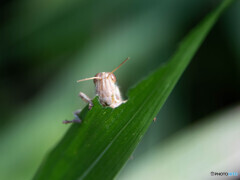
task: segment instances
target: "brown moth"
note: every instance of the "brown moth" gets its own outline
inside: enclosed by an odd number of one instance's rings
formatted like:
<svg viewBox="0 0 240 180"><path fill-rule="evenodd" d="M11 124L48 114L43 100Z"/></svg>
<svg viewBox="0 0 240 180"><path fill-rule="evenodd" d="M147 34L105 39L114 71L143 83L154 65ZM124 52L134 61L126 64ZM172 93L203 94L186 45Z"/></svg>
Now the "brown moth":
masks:
<svg viewBox="0 0 240 180"><path fill-rule="evenodd" d="M121 94L119 88L116 83L116 78L114 74L115 71L119 68L128 60L129 60L129 57L123 61L120 65L111 72L104 72L98 73L93 77L88 78L79 80L76 82L80 82L89 80L93 80L95 85L96 90L96 94L99 98L100 103L104 106L107 106L113 108L113 109L119 106L123 103L127 102L127 100L123 100L121 96ZM83 101L87 102L89 105L89 109L93 108L93 103L91 99L84 93L80 91L79 95ZM66 120L62 122L66 124L68 123L77 122L81 122L81 121L78 116L80 112L79 110L74 113L75 119L71 121Z"/></svg>

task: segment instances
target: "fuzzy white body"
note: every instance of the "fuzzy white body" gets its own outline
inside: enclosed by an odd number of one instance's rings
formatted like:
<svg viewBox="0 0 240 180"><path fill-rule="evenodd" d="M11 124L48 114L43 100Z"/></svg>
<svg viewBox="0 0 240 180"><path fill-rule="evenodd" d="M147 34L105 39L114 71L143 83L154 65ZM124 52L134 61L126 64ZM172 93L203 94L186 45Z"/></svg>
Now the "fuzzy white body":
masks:
<svg viewBox="0 0 240 180"><path fill-rule="evenodd" d="M102 79L96 79L95 78L94 83L96 87L96 95L100 96L99 97L100 103L104 106L110 106L111 108L115 108L127 101L123 101L121 95L119 88L116 83L116 78L114 74L109 72L101 72L103 73L99 73L94 77L98 77Z"/></svg>

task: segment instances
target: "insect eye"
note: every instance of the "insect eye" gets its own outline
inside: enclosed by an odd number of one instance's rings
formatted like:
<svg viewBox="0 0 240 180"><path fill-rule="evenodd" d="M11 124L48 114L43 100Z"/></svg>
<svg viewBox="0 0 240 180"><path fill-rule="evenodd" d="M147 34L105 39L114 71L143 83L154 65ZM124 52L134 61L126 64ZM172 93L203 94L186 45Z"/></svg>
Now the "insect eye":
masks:
<svg viewBox="0 0 240 180"><path fill-rule="evenodd" d="M116 78L114 74L112 72L111 77L112 81L115 82L116 82Z"/></svg>
<svg viewBox="0 0 240 180"><path fill-rule="evenodd" d="M98 73L94 76L97 77L101 77L101 73ZM94 82L95 85L98 80L96 79L95 79L93 80Z"/></svg>

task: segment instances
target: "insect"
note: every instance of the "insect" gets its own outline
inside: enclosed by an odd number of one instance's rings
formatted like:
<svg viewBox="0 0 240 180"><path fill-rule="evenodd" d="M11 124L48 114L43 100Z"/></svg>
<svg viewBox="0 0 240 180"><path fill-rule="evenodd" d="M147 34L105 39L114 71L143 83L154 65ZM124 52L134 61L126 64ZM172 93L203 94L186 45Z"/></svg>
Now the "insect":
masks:
<svg viewBox="0 0 240 180"><path fill-rule="evenodd" d="M76 81L79 82L90 80L93 80L96 90L96 95L99 96L99 100L102 105L105 106L113 108L113 109L119 106L123 103L127 102L127 100L123 100L121 96L121 94L119 88L116 83L116 78L114 74L114 72L122 66L126 61L130 59L129 57L123 61L120 65L111 72L104 72L98 73L93 77L83 79ZM79 95L83 101L87 102L89 106L89 110L93 107L93 103L91 99L84 93L80 91ZM64 124L76 122L80 123L81 121L78 116L81 110L77 110L79 111L74 112L75 119L71 121L66 120L62 122L64 123Z"/></svg>

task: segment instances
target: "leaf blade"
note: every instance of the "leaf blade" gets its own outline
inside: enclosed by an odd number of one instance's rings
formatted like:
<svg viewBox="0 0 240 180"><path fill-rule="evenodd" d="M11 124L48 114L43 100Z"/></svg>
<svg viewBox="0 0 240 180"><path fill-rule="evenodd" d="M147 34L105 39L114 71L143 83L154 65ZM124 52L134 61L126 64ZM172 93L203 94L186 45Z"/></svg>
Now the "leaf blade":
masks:
<svg viewBox="0 0 240 180"><path fill-rule="evenodd" d="M82 124L78 125L76 124L72 125L66 135L53 151L49 155L47 160L41 166L34 179L92 179L97 177L100 179L112 179L122 167L129 157L139 142L154 118L164 103L199 47L209 31L225 8L226 8L232 1L225 1L191 32L183 41L169 63L164 66L159 68L146 79L141 82L134 88L130 90L128 102L115 109L107 108L102 108L96 97L94 100L94 108L89 112L86 107L79 117L84 120ZM106 171L110 169L112 171Z"/></svg>

